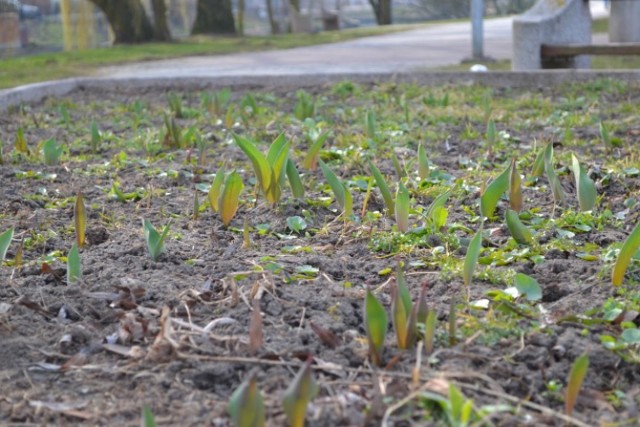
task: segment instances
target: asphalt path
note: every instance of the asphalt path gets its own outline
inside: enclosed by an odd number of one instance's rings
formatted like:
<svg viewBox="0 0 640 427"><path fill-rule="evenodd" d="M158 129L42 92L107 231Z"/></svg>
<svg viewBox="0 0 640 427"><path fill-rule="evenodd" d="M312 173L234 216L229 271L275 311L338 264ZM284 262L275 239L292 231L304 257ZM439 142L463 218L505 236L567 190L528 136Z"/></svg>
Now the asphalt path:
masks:
<svg viewBox="0 0 640 427"><path fill-rule="evenodd" d="M459 63L471 57L471 22L451 23L435 23L416 30L362 38L343 42L281 50L210 56L200 56L129 64L102 68L99 72L100 76L120 78L165 78L235 76L271 76L280 75L387 73L426 70ZM512 16L484 20L484 55L497 60L510 59L512 54ZM603 10L591 11L596 15L601 15Z"/></svg>

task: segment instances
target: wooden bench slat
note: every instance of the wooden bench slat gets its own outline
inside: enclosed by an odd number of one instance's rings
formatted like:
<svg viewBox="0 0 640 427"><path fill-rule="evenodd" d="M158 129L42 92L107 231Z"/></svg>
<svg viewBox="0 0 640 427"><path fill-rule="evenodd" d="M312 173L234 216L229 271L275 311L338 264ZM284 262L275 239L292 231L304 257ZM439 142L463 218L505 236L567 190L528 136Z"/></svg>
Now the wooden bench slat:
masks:
<svg viewBox="0 0 640 427"><path fill-rule="evenodd" d="M555 45L549 45L543 44L541 47L541 56L546 58L559 57L570 57L580 55L640 55L640 43L610 43L597 45L591 44L577 44Z"/></svg>

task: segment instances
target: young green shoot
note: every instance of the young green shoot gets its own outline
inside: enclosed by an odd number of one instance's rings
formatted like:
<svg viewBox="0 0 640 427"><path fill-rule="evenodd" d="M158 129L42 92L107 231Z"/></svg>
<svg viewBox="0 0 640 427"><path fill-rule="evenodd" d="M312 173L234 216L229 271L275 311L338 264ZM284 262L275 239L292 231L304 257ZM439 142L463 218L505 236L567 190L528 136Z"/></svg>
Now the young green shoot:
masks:
<svg viewBox="0 0 640 427"><path fill-rule="evenodd" d="M369 353L371 361L374 365L381 366L385 340L388 326L388 319L387 314L383 306L375 296L367 289L365 300L364 320L366 332L369 345Z"/></svg>
<svg viewBox="0 0 640 427"><path fill-rule="evenodd" d="M429 354L433 353L436 322L437 321L435 309L431 309L428 313L426 321L424 323L424 339L423 339L425 351Z"/></svg>
<svg viewBox="0 0 640 427"><path fill-rule="evenodd" d="M156 422L151 409L146 405L145 405L142 410L142 427L156 427Z"/></svg>
<svg viewBox="0 0 640 427"><path fill-rule="evenodd" d="M7 252L12 240L14 232L14 228L12 227L0 234L0 266L5 258Z"/></svg>
<svg viewBox="0 0 640 427"><path fill-rule="evenodd" d="M612 271L612 285L617 286L621 285L623 282L625 273L633 257L640 247L640 223L638 223L625 241L619 253Z"/></svg>
<svg viewBox="0 0 640 427"><path fill-rule="evenodd" d="M425 179L429 176L430 172L429 162L426 153L424 146L421 143L418 148L418 174L421 180Z"/></svg>
<svg viewBox="0 0 640 427"><path fill-rule="evenodd" d="M282 182L286 172L286 167L289 154L290 143L286 139L284 134L280 134L273 142L270 147L266 156L261 153L253 142L248 139L238 135L234 135L235 142L247 156L251 162L260 188L268 202L274 205L278 203L280 199Z"/></svg>
<svg viewBox="0 0 640 427"><path fill-rule="evenodd" d="M534 161L531 172L531 177L542 177L545 171L545 154L547 150L547 145L539 150ZM551 142L547 144L552 144Z"/></svg>
<svg viewBox="0 0 640 427"><path fill-rule="evenodd" d="M86 224L86 210L82 193L78 192L75 203L74 208L74 219L76 236L76 240L77 246L81 248L85 246Z"/></svg>
<svg viewBox="0 0 640 427"><path fill-rule="evenodd" d="M468 246L464 262L463 269L463 280L465 287L469 287L472 281L474 272L476 267L480 252L482 248L482 227L479 229L471 240Z"/></svg>
<svg viewBox="0 0 640 427"><path fill-rule="evenodd" d="M353 214L353 201L351 193L346 184L342 182L324 162L319 161L320 168L332 191L333 192L337 202L343 210L343 214L345 221Z"/></svg>
<svg viewBox="0 0 640 427"><path fill-rule="evenodd" d="M376 117L374 111L367 111L365 118L365 126L366 136L371 140L375 141L377 137L377 132Z"/></svg>
<svg viewBox="0 0 640 427"><path fill-rule="evenodd" d="M581 211L592 211L595 207L597 199L597 191L594 183L580 164L578 159L572 152L572 171L575 179L575 183L577 191L577 195L580 208Z"/></svg>
<svg viewBox="0 0 640 427"><path fill-rule="evenodd" d="M180 127L177 123L174 116L169 116L166 114L164 114L164 120L166 131L164 141L165 145L171 148L184 148L183 143L182 132Z"/></svg>
<svg viewBox="0 0 640 427"><path fill-rule="evenodd" d="M381 194L385 204L387 211L387 215L391 216L395 215L395 202L389 187L384 177L380 171L375 164L371 161L369 161L369 168L373 176L377 186Z"/></svg>
<svg viewBox="0 0 640 427"><path fill-rule="evenodd" d="M508 190L511 172L511 167L509 166L496 178L489 184L484 192L481 196L480 203L480 207L483 217L488 218L492 217L498 202L503 194Z"/></svg>
<svg viewBox="0 0 640 427"><path fill-rule="evenodd" d="M517 212L511 209L507 209L505 215L505 220L508 228L511 235L517 243L525 245L530 245L533 241L533 237L531 232L521 221Z"/></svg>
<svg viewBox="0 0 640 427"><path fill-rule="evenodd" d="M77 244L74 243L68 253L67 258L67 284L71 285L75 284L78 280L80 280L82 275L81 270L81 262L78 248Z"/></svg>
<svg viewBox="0 0 640 427"><path fill-rule="evenodd" d="M95 120L91 121L91 126L90 130L91 136L90 143L91 149L94 154L97 153L99 145L101 144L102 140L102 135Z"/></svg>
<svg viewBox="0 0 640 427"><path fill-rule="evenodd" d="M565 411L567 415L571 416L581 388L589 366L589 358L587 353L584 353L576 359L573 364L567 380L567 386L565 396Z"/></svg>
<svg viewBox="0 0 640 427"><path fill-rule="evenodd" d="M395 154L395 153L391 155L392 163L396 172L398 179L402 179L406 177L407 177L407 173L405 169L398 158Z"/></svg>
<svg viewBox="0 0 640 427"><path fill-rule="evenodd" d="M556 206L564 202L564 193L559 179L557 176L553 163L553 144L549 142L545 148L545 154L544 159L545 169L552 192L554 201L554 212Z"/></svg>
<svg viewBox="0 0 640 427"><path fill-rule="evenodd" d="M44 163L49 166L57 165L64 151L64 148L62 144L58 144L54 139L48 139L42 143L42 151L43 155Z"/></svg>
<svg viewBox="0 0 640 427"><path fill-rule="evenodd" d="M438 230L446 225L446 221L448 216L448 211L445 205L452 193L453 189L450 189L436 197L427 209L426 213L425 218L426 223L430 226L432 230Z"/></svg>
<svg viewBox="0 0 640 427"><path fill-rule="evenodd" d="M265 427L265 407L262 395L257 385L257 381L255 374L251 374L248 379L243 382L233 393L230 398L227 409L234 427Z"/></svg>
<svg viewBox="0 0 640 427"><path fill-rule="evenodd" d="M498 136L494 120L490 118L487 123L486 136L487 151L489 155L492 153L495 146L497 142Z"/></svg>
<svg viewBox="0 0 640 427"><path fill-rule="evenodd" d="M520 175L517 170L516 158L513 158L511 164L510 168L509 187L508 191L509 197L509 202L511 209L519 213L522 209L523 205L523 200L521 182L522 180Z"/></svg>
<svg viewBox="0 0 640 427"><path fill-rule="evenodd" d="M311 367L312 360L310 357L305 363L285 392L283 399L283 407L290 427L304 427L305 421L308 403L315 398L319 392L319 387L314 377Z"/></svg>
<svg viewBox="0 0 640 427"><path fill-rule="evenodd" d="M218 170L215 175L213 182L209 190L208 195L208 199L212 210L216 213L219 211L218 200L221 194L225 179L225 167L223 164Z"/></svg>
<svg viewBox="0 0 640 427"><path fill-rule="evenodd" d="M409 291L407 287L402 266L400 263L397 269L397 275L396 279L391 286L391 304L392 322L396 335L397 344L399 349L408 349L412 347L416 340L416 322L417 310L414 310Z"/></svg>
<svg viewBox="0 0 640 427"><path fill-rule="evenodd" d="M150 257L153 261L157 261L160 256L164 250L164 241L169 231L169 224L163 227L162 233L158 233L158 232L151 223L151 222L143 218L143 227L145 239L147 244L148 252Z"/></svg>
<svg viewBox="0 0 640 427"><path fill-rule="evenodd" d="M170 93L167 95L167 99L169 106L169 108L174 118L179 119L185 118L182 107L182 99L179 94L174 93Z"/></svg>
<svg viewBox="0 0 640 427"><path fill-rule="evenodd" d="M239 197L244 187L244 185L240 176L236 171L232 171L225 179L224 186L218 200L218 207L222 222L226 226L228 226L238 210L239 204Z"/></svg>
<svg viewBox="0 0 640 427"><path fill-rule="evenodd" d="M310 145L308 150L302 162L302 166L307 170L313 171L317 168L317 164L320 152L324 143L330 134L330 131L327 131L319 135L308 136L308 138Z"/></svg>
<svg viewBox="0 0 640 427"><path fill-rule="evenodd" d="M286 165L286 173L292 192L293 196L298 199L304 199L305 189L300 176L297 168L293 160L289 158Z"/></svg>
<svg viewBox="0 0 640 427"><path fill-rule="evenodd" d="M453 347L457 342L457 309L456 304L454 298L450 302L449 312L448 327L448 336L449 346Z"/></svg>
<svg viewBox="0 0 640 427"><path fill-rule="evenodd" d="M399 232L406 233L409 229L409 219L410 197L408 189L400 181L396 195L395 206L395 215L397 227Z"/></svg>
<svg viewBox="0 0 640 427"><path fill-rule="evenodd" d="M24 132L23 128L19 127L16 133L15 144L15 148L16 152L28 155L30 154L25 136L24 137Z"/></svg>
<svg viewBox="0 0 640 427"><path fill-rule="evenodd" d="M298 120L302 121L308 118L313 118L315 115L316 107L316 103L311 94L303 90L298 90L296 94L297 101L294 107L294 115Z"/></svg>

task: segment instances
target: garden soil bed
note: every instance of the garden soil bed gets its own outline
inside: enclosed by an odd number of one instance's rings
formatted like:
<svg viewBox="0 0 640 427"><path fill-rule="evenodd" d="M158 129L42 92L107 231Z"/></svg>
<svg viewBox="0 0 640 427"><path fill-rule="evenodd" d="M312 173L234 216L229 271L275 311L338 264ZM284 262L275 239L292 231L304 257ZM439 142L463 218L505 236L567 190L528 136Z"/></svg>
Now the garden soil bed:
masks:
<svg viewBox="0 0 640 427"><path fill-rule="evenodd" d="M612 256L637 222L639 110L640 86L604 81L539 90L493 90L481 86L426 88L417 86L340 84L305 89L316 104L315 119L332 132L320 156L353 189L355 218L345 223L320 170L302 172L307 192L303 200L294 199L286 188L280 205L271 208L257 192L251 164L233 142L224 122L233 119L232 131L268 143L283 131L293 142L292 156L299 165L308 145L303 122L295 118L296 92L265 88L235 90L219 116L199 93L180 93L185 117L175 119L184 131L191 126L207 143L206 163L198 166L199 150L166 147L163 112L170 115L166 92L102 93L78 91L65 98L19 108L0 119L2 195L0 199L0 232L14 226L15 233L0 275L0 424L140 425L141 409L148 405L159 425L230 425L226 409L230 395L251 373L255 374L266 404L268 425L286 425L280 399L301 366L311 356L320 391L307 410L307 426L447 425L445 413L420 392L444 393L454 383L476 408L475 421L482 425L595 425L608 422L639 422L640 393L637 343L611 350L601 343L602 336L618 337L638 320L637 268L632 264L622 288L610 286ZM371 288L386 307L390 307L390 280L401 260L413 298L427 285L427 302L437 313L435 348L431 355L398 350L390 326L381 369L369 363L363 313L365 290ZM500 200L495 217L485 224L487 234L475 278L467 290L461 276L466 244L478 226L478 199L484 183L500 173L514 156L524 177L525 221L534 231L536 242L531 248L515 244L503 222L507 201ZM373 159L391 183L397 180L391 153L405 166L414 209L408 239L394 229L394 219L360 212L384 212L384 202L375 188L367 198L368 157ZM207 205L206 187L222 164L239 172L245 184L238 213L227 228ZM579 215L568 155L576 151L603 196L595 213ZM74 201L81 191L87 207L87 245L81 249L82 280L67 286L66 256L74 241ZM529 177L537 149L555 141L556 165L568 202L555 208L545 177ZM492 291L508 288L516 271L534 277L542 288L542 301L528 303L522 296L502 306ZM572 418L564 417L564 389L572 363L586 351L590 366ZM426 233L421 215L437 195L452 188L446 226ZM171 225L164 252L156 262L148 256L141 219L148 219L157 227ZM264 343L255 353L249 350L249 327L254 299L262 315ZM37 145L50 137L66 146L58 165L43 165ZM426 145L432 172L430 179L418 180L416 154L419 143ZM501 132L493 149L488 149L484 132L489 114ZM13 142L22 127L31 154L17 153ZM95 121L102 134L96 154L91 149L91 121ZM367 135L366 111L375 111L377 133ZM302 217L307 228L297 233L288 227L289 217ZM602 144L598 123L608 124L614 142ZM451 306L456 311L457 336L449 337ZM330 331L332 340L321 339L311 325ZM113 192L115 181L126 197L122 202ZM195 194L203 208L193 217ZM22 263L16 268L15 257L22 246ZM419 378L412 378L415 365L421 366ZM243 237L244 226L249 230L250 246ZM485 406L506 405L500 412Z"/></svg>

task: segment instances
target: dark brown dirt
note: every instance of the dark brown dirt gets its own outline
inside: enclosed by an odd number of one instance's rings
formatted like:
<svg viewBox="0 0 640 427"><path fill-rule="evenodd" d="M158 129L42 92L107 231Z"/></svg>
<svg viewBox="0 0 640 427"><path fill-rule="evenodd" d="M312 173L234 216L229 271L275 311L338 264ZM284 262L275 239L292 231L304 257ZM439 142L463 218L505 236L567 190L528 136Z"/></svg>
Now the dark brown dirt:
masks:
<svg viewBox="0 0 640 427"><path fill-rule="evenodd" d="M416 362L416 351L398 352L391 330L385 354L386 369L373 368L368 361L362 307L366 287L376 288L387 281L378 272L397 263L394 258L370 248L370 225L344 225L329 206L290 199L275 209L246 199L253 193L250 166L236 147L222 143L225 135L213 121L198 127L212 142L209 164L200 170L188 161L190 153L179 149L150 161L134 139L127 111L115 116L118 105L138 101L149 107L148 128L161 127L164 94L92 94L77 92L67 100L73 124L59 124L58 101L32 107L0 119L0 141L5 141L0 202L0 231L15 226L15 236L6 258L13 261L21 239L30 239L21 269L6 263L0 273L0 424L33 424L140 425L141 407L149 404L159 425L229 425L226 407L229 396L251 372L255 372L267 405L268 425L285 425L280 398L304 360L311 356L321 391L308 410L308 426L380 425L385 409L415 390L410 377ZM407 262L407 281L414 297L424 282L429 283L428 301L438 312L436 350L432 356L422 355L421 387L438 392L446 382L455 382L476 407L501 403L512 405L511 411L492 413L482 423L500 425L565 425L562 390L573 360L586 351L590 356L590 368L574 416L588 425L637 419L639 369L637 365L602 346L599 335L619 335L619 325L611 322L583 322L580 318L587 310L598 309L609 298L624 299L599 272L607 267L603 261L589 262L576 257L576 249L548 248L540 264L522 258L509 267L537 278L543 290L543 302L525 315L492 322L490 313L463 305L464 288L461 278L430 258L441 237L433 235L429 243L397 256ZM229 230L208 209L193 220L194 183L215 171L222 161L243 163L244 201ZM461 159L482 157L478 140L471 143L461 137L465 124L442 125L450 135L449 144L435 144L430 152L437 167L459 178L467 173L460 165ZM29 142L53 137L69 145L71 155L59 166L47 166L10 155L16 129L23 126ZM66 286L66 264L56 257L65 255L74 241L73 197L82 190L89 212L87 246L81 250L83 277L79 285ZM438 415L417 400L391 414L390 425L447 425ZM155 262L148 257L140 219L172 226L165 253ZM603 248L625 238L638 213L633 208L619 228L609 225L578 235L581 242L594 242ZM638 179L597 182L612 212L622 211L624 199L638 192ZM99 118L102 132L132 140L127 149L105 142L99 155L86 157L89 120ZM254 356L248 352L248 328L253 298L259 299L264 325L264 345ZM523 144L557 138L542 122L527 128L509 130ZM462 222L473 228L462 208L478 199L473 189L466 196L451 200L449 223ZM526 188L526 203L548 214L552 206L551 194ZM457 344L448 346L448 319L451 300L459 302ZM287 229L286 219L294 214L307 217L309 235L296 236ZM505 285L477 279L469 290L471 301L486 297L485 292ZM115 180L126 193L141 190L141 199L122 203L108 193ZM331 331L340 342L334 349L324 345L309 325L313 323ZM614 95L603 92L600 101L609 105L638 98L638 87L631 92ZM500 247L507 242L508 230L496 221L492 243ZM597 138L597 123L573 129L581 139ZM603 164L597 149L581 153L588 164ZM509 91L493 93L496 99L520 99L527 93ZM293 111L294 95L275 93L284 100L280 111ZM252 227L250 248L243 247L243 219ZM622 136L625 148L617 154L622 158L632 152L630 132ZM394 170L388 157L376 159L387 176ZM549 91L538 95L559 103L564 95ZM323 103L328 106L349 102L329 94ZM296 269L306 264L319 273L306 277ZM18 171L39 171L41 178L20 178ZM389 286L380 288L379 298L389 306ZM186 105L198 108L197 94L186 94ZM368 209L382 209L382 200L373 196ZM267 123L261 131L273 137L278 127ZM355 210L361 210L365 193L356 193ZM470 126L483 134L485 124L469 119ZM269 233L260 236L254 227L269 223ZM112 160L127 150L127 160L116 166ZM286 131L293 136L300 129L287 121ZM415 155L416 143L406 147L407 159ZM562 175L569 195L572 191L570 175ZM551 238L553 229L539 232L538 239ZM625 393L616 403L611 396L617 390ZM320 174L312 173L311 182L323 182ZM426 207L433 196L423 196L419 201ZM502 201L496 216L502 218L505 206ZM451 256L463 259L464 247ZM44 261L54 272L43 271ZM488 267L498 272L508 267ZM354 106L371 101L353 101Z"/></svg>

